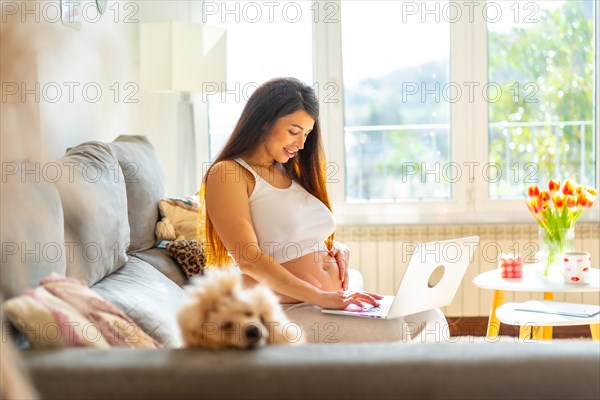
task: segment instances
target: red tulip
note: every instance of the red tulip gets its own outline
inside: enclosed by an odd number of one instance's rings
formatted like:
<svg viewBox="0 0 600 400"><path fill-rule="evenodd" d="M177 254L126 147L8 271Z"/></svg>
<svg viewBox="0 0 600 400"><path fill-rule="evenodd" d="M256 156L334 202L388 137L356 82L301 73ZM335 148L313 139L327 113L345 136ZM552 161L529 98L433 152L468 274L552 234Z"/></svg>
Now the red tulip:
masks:
<svg viewBox="0 0 600 400"><path fill-rule="evenodd" d="M572 195L575 191L575 187L573 183L569 180L567 179L565 182L562 190L563 194L568 195Z"/></svg>
<svg viewBox="0 0 600 400"><path fill-rule="evenodd" d="M537 214L541 211L541 207L538 203L538 199L536 198L532 198L525 201L528 208L533 214Z"/></svg>
<svg viewBox="0 0 600 400"><path fill-rule="evenodd" d="M576 197L577 205L580 206L584 207L584 206L586 202L586 198L587 200L585 193L578 193Z"/></svg>
<svg viewBox="0 0 600 400"><path fill-rule="evenodd" d="M551 179L550 178L548 186L550 193L553 193L559 190L561 182L557 180L556 181Z"/></svg>
<svg viewBox="0 0 600 400"><path fill-rule="evenodd" d="M538 187L537 185L533 185L528 188L528 191L529 197L536 197L538 196L540 192Z"/></svg>
<svg viewBox="0 0 600 400"><path fill-rule="evenodd" d="M547 210L549 208L549 204L548 200L544 200L545 199L541 197L542 196L538 197L538 204L539 208L543 211Z"/></svg>
<svg viewBox="0 0 600 400"><path fill-rule="evenodd" d="M564 204L564 197L557 193L552 196L552 201L556 208L562 209Z"/></svg>
<svg viewBox="0 0 600 400"><path fill-rule="evenodd" d="M589 208L594 204L595 200L595 198L591 199L586 195L584 195L580 197L581 202L582 201L580 205L584 207L585 208Z"/></svg>
<svg viewBox="0 0 600 400"><path fill-rule="evenodd" d="M597 197L597 191L587 186L579 185L575 182L568 179L563 182L562 191L560 188L561 181L550 179L548 183L548 190L541 191L537 185L530 186L528 189L528 197L526 200L526 205L534 217L539 226L551 233L558 228L573 226L585 209L591 207L594 203Z"/></svg>

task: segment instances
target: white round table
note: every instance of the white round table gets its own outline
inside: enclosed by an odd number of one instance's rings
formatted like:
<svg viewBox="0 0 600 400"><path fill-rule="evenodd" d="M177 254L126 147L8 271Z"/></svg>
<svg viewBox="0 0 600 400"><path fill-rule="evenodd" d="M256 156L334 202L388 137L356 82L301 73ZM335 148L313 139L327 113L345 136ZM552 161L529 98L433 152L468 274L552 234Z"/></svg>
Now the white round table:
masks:
<svg viewBox="0 0 600 400"><path fill-rule="evenodd" d="M536 271L538 265L532 264L525 264L523 267L523 277L520 279L508 279L500 278L500 269L494 269L483 273L477 276L473 279L473 283L478 287L485 289L512 291L541 292L596 292L600 291L600 269L596 268L590 268L589 275L589 282L586 284L567 284L562 280L556 280L544 278L538 275Z"/></svg>
<svg viewBox="0 0 600 400"><path fill-rule="evenodd" d="M565 283L561 280L550 279L544 278L538 275L537 270L538 266L535 264L525 264L523 267L523 277L520 279L505 279L500 277L500 270L496 268L478 275L472 281L478 288L494 290L493 298L487 330L487 336L491 338L498 336L500 328L500 321L496 314L497 309L504 303L504 291L527 292L544 292L544 300L553 300L553 293L584 292L600 292L600 270L597 268L590 268L589 275L589 282L585 284L574 285ZM552 337L552 326L544 326L543 333L543 338L549 341Z"/></svg>

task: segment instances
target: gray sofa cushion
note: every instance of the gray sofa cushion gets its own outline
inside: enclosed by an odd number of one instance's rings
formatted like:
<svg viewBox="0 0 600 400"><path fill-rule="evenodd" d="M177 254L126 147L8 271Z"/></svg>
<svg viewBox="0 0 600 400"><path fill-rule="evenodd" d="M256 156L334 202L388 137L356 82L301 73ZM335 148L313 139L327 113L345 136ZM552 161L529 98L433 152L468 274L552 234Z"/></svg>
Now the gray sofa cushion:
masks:
<svg viewBox="0 0 600 400"><path fill-rule="evenodd" d="M1 290L4 297L9 298L20 294L24 289L38 286L40 280L54 271L64 276L66 271L66 254L64 246L63 213L60 197L56 188L52 181L59 172L58 165L48 165L17 163L10 166L18 170L15 174L4 173L1 192L0 238L2 244L0 266ZM25 175L20 174L25 170L35 172Z"/></svg>
<svg viewBox="0 0 600 400"><path fill-rule="evenodd" d="M126 249L129 244L130 231L127 221L127 200L123 174L113 151L105 144L98 142L86 142L69 150L66 156L58 161L62 168L62 175L56 183L59 190L64 212L65 240L67 251L67 275L85 280L91 285L122 266L127 258Z"/></svg>
<svg viewBox="0 0 600 400"><path fill-rule="evenodd" d="M128 218L131 229L131 236L129 253L137 252L152 248L157 240L154 233L156 224L159 219L158 202L165 196L166 188L166 178L160 161L153 147L146 137L122 135L116 138L114 142L108 144L114 151L118 159L125 177L128 206Z"/></svg>
<svg viewBox="0 0 600 400"><path fill-rule="evenodd" d="M147 333L163 345L169 347L177 347L181 346L180 332L176 320L176 314L179 307L186 295L184 291L172 281L146 262L132 255L126 264L117 271L106 277L91 288L101 296L121 309Z"/></svg>
<svg viewBox="0 0 600 400"><path fill-rule="evenodd" d="M44 399L119 398L140 399L379 399L598 399L600 395L600 349L596 343L582 341L561 343L489 343L467 344L436 343L430 344L398 344L376 343L335 345L325 344L294 346L272 346L250 351L229 350L215 351L193 349L159 350L135 349L111 350L67 349L56 351L27 351L25 357L37 387Z"/></svg>
<svg viewBox="0 0 600 400"><path fill-rule="evenodd" d="M172 257L171 257L166 249L158 248L154 248L140 252L136 252L135 256L147 262L174 282L179 286L182 287L188 283L189 281L183 270Z"/></svg>

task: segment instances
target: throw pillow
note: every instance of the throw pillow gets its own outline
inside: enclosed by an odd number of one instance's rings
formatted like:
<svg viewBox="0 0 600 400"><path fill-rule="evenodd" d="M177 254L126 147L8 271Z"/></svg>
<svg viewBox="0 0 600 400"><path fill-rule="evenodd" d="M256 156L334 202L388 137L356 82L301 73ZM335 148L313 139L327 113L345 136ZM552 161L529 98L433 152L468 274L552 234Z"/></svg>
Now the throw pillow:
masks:
<svg viewBox="0 0 600 400"><path fill-rule="evenodd" d="M188 278L199 275L203 275L206 259L205 261L204 249L202 243L199 244L196 240L184 240L180 241L171 242L166 246L169 253L177 262L186 274Z"/></svg>
<svg viewBox="0 0 600 400"><path fill-rule="evenodd" d="M188 196L186 197L172 197L163 199L159 201L159 210L162 221L157 224L156 235L159 240L196 240L196 229L198 221L199 200L199 196Z"/></svg>
<svg viewBox="0 0 600 400"><path fill-rule="evenodd" d="M33 348L46 347L75 347L79 346L105 348L112 346L123 347L155 348L160 346L137 326L125 313L88 288L85 281L63 277L57 274L53 274L43 280L38 288L25 291L24 295L7 301L4 306L8 318L18 330L24 334Z"/></svg>

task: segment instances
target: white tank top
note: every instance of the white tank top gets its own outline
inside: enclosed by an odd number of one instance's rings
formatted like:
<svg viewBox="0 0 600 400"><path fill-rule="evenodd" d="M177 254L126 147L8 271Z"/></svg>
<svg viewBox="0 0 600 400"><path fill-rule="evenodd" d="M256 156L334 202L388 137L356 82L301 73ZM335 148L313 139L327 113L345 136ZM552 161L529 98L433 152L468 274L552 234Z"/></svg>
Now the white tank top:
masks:
<svg viewBox="0 0 600 400"><path fill-rule="evenodd" d="M239 158L234 160L253 174L255 181L255 187L249 198L249 206L253 224L261 250L271 256L276 262L281 263L292 260L316 251L327 251L324 240L334 232L336 224L333 214L323 203L304 189L300 184L295 181L289 187L284 189L276 188L266 181L243 160Z"/></svg>

